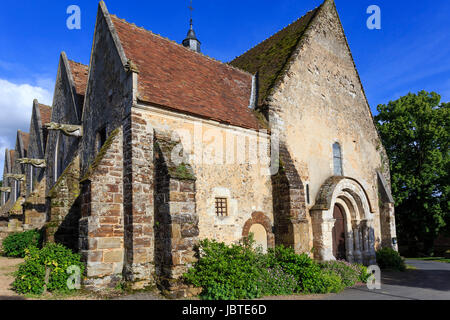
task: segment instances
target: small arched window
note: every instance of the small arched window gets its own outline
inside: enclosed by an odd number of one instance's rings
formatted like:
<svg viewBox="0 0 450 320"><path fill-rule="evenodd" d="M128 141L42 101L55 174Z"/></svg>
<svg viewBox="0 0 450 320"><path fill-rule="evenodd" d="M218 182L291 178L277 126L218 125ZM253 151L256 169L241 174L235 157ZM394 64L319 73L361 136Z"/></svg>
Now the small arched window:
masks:
<svg viewBox="0 0 450 320"><path fill-rule="evenodd" d="M339 143L335 143L333 146L333 155L334 175L337 176L343 176L342 159L342 154L341 147Z"/></svg>
<svg viewBox="0 0 450 320"><path fill-rule="evenodd" d="M107 139L107 134L106 127L103 128L97 131L96 136L95 147L96 145L96 153L99 153L101 149L105 143Z"/></svg>

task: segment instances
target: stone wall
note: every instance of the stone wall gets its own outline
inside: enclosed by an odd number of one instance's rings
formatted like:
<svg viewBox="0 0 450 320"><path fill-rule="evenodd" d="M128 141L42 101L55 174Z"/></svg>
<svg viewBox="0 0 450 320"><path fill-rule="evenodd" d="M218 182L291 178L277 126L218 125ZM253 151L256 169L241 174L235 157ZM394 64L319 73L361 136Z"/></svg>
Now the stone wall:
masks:
<svg viewBox="0 0 450 320"><path fill-rule="evenodd" d="M81 164L82 172L85 173L87 169L94 159L97 153L97 133L103 130L108 137L113 130L122 126L122 121L130 112L133 101L133 73L125 71L125 65L127 61L120 46L120 42L116 35L108 13L104 7L104 3L100 2L100 8L98 12L92 52L90 72L87 87L82 123L84 132L81 143Z"/></svg>
<svg viewBox="0 0 450 320"><path fill-rule="evenodd" d="M199 218L200 239L208 238L227 243L233 243L241 239L244 225L252 216L253 212L263 212L274 224L272 197L272 181L269 173L270 159L269 147L271 141L266 133L249 130L170 112L142 105L138 105L140 112L147 122L158 131L164 131L169 132L176 145L173 157L177 154L191 166L196 179L196 206ZM228 199L228 217L218 217L215 210L215 197ZM179 137L182 143L175 143Z"/></svg>
<svg viewBox="0 0 450 320"><path fill-rule="evenodd" d="M31 121L29 133L30 132L28 151L27 154L27 158L32 159L44 159L45 151L44 140L43 142L44 136L43 129L41 123L41 118L38 101L34 99L33 104ZM27 198L33 191L33 190L44 177L45 172L45 168L35 168L30 165L25 165L24 167L26 174L27 187L26 192ZM44 196L46 190L44 189Z"/></svg>
<svg viewBox="0 0 450 320"><path fill-rule="evenodd" d="M319 11L301 40L287 69L286 74L268 99L270 119L279 119L281 133L285 135L287 149L303 183L309 185L311 202L306 209L314 205L314 200L323 183L334 174L333 167L333 144L337 142L341 145L342 151L344 175L358 180L367 192L372 203L378 203L377 171L383 168L386 173L386 158L381 157L384 153L382 144L373 122L372 116L336 10L332 1L327 1ZM379 209L375 208L375 228L377 243L381 242Z"/></svg>
<svg viewBox="0 0 450 320"><path fill-rule="evenodd" d="M170 159L173 143L170 136L164 136L158 135L155 144L155 191L154 195L155 211L155 251L154 258L157 283L167 296L175 298L186 297L199 292L194 288L188 287L181 281L181 277L196 260L194 246L198 240L199 231L195 200L195 178L191 167L186 164L174 165ZM183 170L178 170L181 166Z"/></svg>
<svg viewBox="0 0 450 320"><path fill-rule="evenodd" d="M35 187L35 191L30 194L23 205L24 211L24 229L28 230L31 229L41 229L45 224L47 220L46 200L45 195L45 191L46 183L45 178Z"/></svg>
<svg viewBox="0 0 450 320"><path fill-rule="evenodd" d="M133 109L130 115L124 120L123 129L123 136L124 178L123 182L124 194L125 249L125 268L124 273L128 281L132 281L136 288L153 284L152 274L154 273L154 177L153 149L154 145L153 129L140 112Z"/></svg>
<svg viewBox="0 0 450 320"><path fill-rule="evenodd" d="M113 131L89 168L81 180L82 189L81 200L81 210L79 246L83 261L86 263L86 272L87 280L83 283L89 288L99 290L107 286L114 287L121 280L124 263L124 227L123 204L123 174L122 131L120 128Z"/></svg>
<svg viewBox="0 0 450 320"><path fill-rule="evenodd" d="M61 243L75 251L78 251L78 222L80 218L80 187L79 183L80 175L80 159L76 155L71 164L67 167L54 186L49 192L47 196L47 222L45 225L45 242L52 242Z"/></svg>
<svg viewBox="0 0 450 320"><path fill-rule="evenodd" d="M63 52L60 58L54 93L52 111L51 122L62 124L79 125L81 117L80 113L81 107L75 98L74 86L71 80L70 67L66 56ZM46 195L53 188L60 174L71 164L78 152L80 139L76 137L65 136L61 131L49 131L45 154L47 166L46 171Z"/></svg>
<svg viewBox="0 0 450 320"><path fill-rule="evenodd" d="M280 148L280 167L278 173L272 176L273 204L273 209L275 220L275 236L276 244L290 247L294 249L296 253L305 253L310 254L310 250L312 246L312 230L310 226L311 221L308 213L306 209L306 203L304 186L293 163L290 155L283 142Z"/></svg>

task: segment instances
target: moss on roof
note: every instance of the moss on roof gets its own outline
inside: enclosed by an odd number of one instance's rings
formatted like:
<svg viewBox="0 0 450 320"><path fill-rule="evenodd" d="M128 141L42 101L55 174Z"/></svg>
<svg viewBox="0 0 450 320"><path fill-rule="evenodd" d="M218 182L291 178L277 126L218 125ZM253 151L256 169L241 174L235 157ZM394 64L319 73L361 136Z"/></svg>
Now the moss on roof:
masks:
<svg viewBox="0 0 450 320"><path fill-rule="evenodd" d="M280 31L271 37L230 62L229 64L253 74L258 73L258 106L264 105L266 99L270 94L276 83L279 78L284 75L288 63L292 55L308 26L320 7L309 12L305 15Z"/></svg>

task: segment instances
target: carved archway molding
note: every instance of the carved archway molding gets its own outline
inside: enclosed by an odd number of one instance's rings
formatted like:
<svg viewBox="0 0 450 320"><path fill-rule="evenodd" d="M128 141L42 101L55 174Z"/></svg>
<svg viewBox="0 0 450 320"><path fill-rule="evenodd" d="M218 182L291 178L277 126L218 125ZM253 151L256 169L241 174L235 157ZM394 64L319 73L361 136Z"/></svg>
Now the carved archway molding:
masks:
<svg viewBox="0 0 450 320"><path fill-rule="evenodd" d="M310 209L313 228L313 232L314 254L315 258L322 261L335 260L333 253L333 240L332 231L335 221L333 214L334 207L337 205L343 210L345 219L346 253L348 262L355 262L367 264L375 264L375 254L374 245L375 241L373 225L374 215L374 209L366 192L361 183L354 179L345 177L331 177L324 183L319 192L317 197L315 206Z"/></svg>
<svg viewBox="0 0 450 320"><path fill-rule="evenodd" d="M259 224L263 226L267 234L267 248L274 248L275 246L275 237L273 232L272 231L272 223L271 221L264 213L260 212L254 212L249 220L246 221L243 228L242 237L246 238L250 235L249 234L251 227L255 224Z"/></svg>

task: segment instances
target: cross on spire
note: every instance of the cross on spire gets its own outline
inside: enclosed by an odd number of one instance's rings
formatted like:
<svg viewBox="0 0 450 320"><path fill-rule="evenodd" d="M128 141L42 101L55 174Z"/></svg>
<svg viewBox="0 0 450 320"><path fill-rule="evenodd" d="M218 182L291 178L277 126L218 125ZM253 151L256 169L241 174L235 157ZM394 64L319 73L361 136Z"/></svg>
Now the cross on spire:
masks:
<svg viewBox="0 0 450 320"><path fill-rule="evenodd" d="M193 29L193 11L194 9L192 4L192 0L190 0L189 11L190 9L190 27L187 36L187 38L183 40L182 45L196 52L200 52L200 47L201 43L200 42L197 38Z"/></svg>
<svg viewBox="0 0 450 320"><path fill-rule="evenodd" d="M193 11L194 9L192 4L192 0L190 0L190 6L188 7L190 11L190 23L192 26L193 15Z"/></svg>

